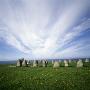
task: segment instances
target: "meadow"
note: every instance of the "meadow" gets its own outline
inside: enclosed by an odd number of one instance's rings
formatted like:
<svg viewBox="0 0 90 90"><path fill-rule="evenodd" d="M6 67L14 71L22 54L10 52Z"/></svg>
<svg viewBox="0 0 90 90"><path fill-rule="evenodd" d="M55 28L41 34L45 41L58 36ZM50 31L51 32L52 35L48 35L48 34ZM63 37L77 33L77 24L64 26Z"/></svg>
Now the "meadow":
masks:
<svg viewBox="0 0 90 90"><path fill-rule="evenodd" d="M10 65L8 64L4 65L0 65L0 90L90 90L90 63L86 63L85 62L84 67L80 68L76 68L75 65L75 63L72 63L68 66L70 67L64 67L62 62L61 66L62 67L60 67L56 69L53 68L51 62L50 64L49 62L48 67L39 67L41 66L34 68L36 67L10 67Z"/></svg>

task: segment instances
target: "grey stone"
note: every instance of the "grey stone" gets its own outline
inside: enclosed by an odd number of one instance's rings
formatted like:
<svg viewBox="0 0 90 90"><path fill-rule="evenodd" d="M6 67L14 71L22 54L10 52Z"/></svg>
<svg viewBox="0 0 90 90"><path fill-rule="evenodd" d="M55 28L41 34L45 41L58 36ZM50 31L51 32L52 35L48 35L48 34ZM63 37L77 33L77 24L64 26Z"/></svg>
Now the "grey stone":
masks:
<svg viewBox="0 0 90 90"><path fill-rule="evenodd" d="M77 67L83 67L83 63L81 59L80 58L77 62Z"/></svg>
<svg viewBox="0 0 90 90"><path fill-rule="evenodd" d="M59 68L60 66L59 62L57 61L55 61L53 67L54 68Z"/></svg>
<svg viewBox="0 0 90 90"><path fill-rule="evenodd" d="M89 59L86 59L85 62L89 62Z"/></svg>
<svg viewBox="0 0 90 90"><path fill-rule="evenodd" d="M33 63L33 67L37 67L38 65L38 60L34 60Z"/></svg>
<svg viewBox="0 0 90 90"><path fill-rule="evenodd" d="M43 67L47 67L48 61L46 60L44 60L42 61Z"/></svg>
<svg viewBox="0 0 90 90"><path fill-rule="evenodd" d="M68 67L68 61L66 60L64 60L64 63L65 67Z"/></svg>
<svg viewBox="0 0 90 90"><path fill-rule="evenodd" d="M28 65L27 64L27 60L23 60L22 65L23 66L27 67Z"/></svg>
<svg viewBox="0 0 90 90"><path fill-rule="evenodd" d="M17 61L17 65L15 66L20 67L22 66L22 61L24 60L20 59L18 60Z"/></svg>
<svg viewBox="0 0 90 90"><path fill-rule="evenodd" d="M71 59L69 59L69 63L71 63Z"/></svg>

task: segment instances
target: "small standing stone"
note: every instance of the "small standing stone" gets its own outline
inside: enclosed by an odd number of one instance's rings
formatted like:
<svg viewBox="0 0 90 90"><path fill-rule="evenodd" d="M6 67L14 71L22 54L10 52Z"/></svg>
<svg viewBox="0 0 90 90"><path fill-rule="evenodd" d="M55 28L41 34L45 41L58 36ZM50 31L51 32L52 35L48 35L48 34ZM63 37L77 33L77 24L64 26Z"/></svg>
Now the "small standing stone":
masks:
<svg viewBox="0 0 90 90"><path fill-rule="evenodd" d="M89 59L86 59L85 62L89 62Z"/></svg>
<svg viewBox="0 0 90 90"><path fill-rule="evenodd" d="M59 68L60 66L59 62L57 61L55 61L53 67L54 68Z"/></svg>
<svg viewBox="0 0 90 90"><path fill-rule="evenodd" d="M83 63L81 59L80 58L77 62L77 67L83 67Z"/></svg>
<svg viewBox="0 0 90 90"><path fill-rule="evenodd" d="M43 60L42 63L43 63L43 67L47 67L48 61L47 60Z"/></svg>
<svg viewBox="0 0 90 90"><path fill-rule="evenodd" d="M22 59L18 59L20 60L17 60L17 65L15 66L20 67L22 66Z"/></svg>
<svg viewBox="0 0 90 90"><path fill-rule="evenodd" d="M17 65L19 67L20 65L21 67L20 62L18 59L16 67Z"/></svg>
<svg viewBox="0 0 90 90"><path fill-rule="evenodd" d="M68 67L68 64L67 60L64 60L65 67Z"/></svg>
<svg viewBox="0 0 90 90"><path fill-rule="evenodd" d="M54 60L52 60L52 64L54 64Z"/></svg>
<svg viewBox="0 0 90 90"><path fill-rule="evenodd" d="M27 67L28 65L27 64L27 60L23 60L22 65L23 66Z"/></svg>
<svg viewBox="0 0 90 90"><path fill-rule="evenodd" d="M71 59L69 59L69 63L71 63Z"/></svg>
<svg viewBox="0 0 90 90"><path fill-rule="evenodd" d="M33 63L33 67L37 67L38 65L38 60L34 60Z"/></svg>
<svg viewBox="0 0 90 90"><path fill-rule="evenodd" d="M27 60L27 64L30 64L30 60Z"/></svg>

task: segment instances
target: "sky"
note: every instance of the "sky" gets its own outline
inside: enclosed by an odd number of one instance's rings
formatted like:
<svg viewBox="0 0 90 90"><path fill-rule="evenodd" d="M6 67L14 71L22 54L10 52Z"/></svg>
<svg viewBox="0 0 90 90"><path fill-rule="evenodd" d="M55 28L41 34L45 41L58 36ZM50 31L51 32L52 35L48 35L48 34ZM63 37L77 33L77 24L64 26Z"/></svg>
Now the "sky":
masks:
<svg viewBox="0 0 90 90"><path fill-rule="evenodd" d="M90 57L90 0L0 0L0 60L14 60L22 57L32 59L38 59L49 58L47 59L54 58L67 58L86 57Z"/></svg>

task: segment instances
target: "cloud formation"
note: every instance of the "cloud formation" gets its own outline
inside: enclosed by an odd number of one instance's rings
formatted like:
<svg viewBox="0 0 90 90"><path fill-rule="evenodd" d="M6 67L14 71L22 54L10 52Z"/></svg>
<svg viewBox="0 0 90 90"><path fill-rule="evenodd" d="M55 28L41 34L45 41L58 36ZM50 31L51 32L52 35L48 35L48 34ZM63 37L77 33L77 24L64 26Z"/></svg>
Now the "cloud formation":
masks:
<svg viewBox="0 0 90 90"><path fill-rule="evenodd" d="M88 39L81 39L77 40L83 33L89 31L90 29L90 19L88 18L82 21L81 20L80 18L84 16L85 13L88 9L89 5L88 1L90 0L70 0L69 4L68 1L56 0L18 0L13 0L15 1L9 0L5 1L1 0L0 7L0 12L2 12L0 15L0 38L4 38L2 39L8 44L12 46L22 52L25 53L32 55L34 57L39 58L43 57L45 58L64 57L68 57L76 55L77 56L83 56L84 53L83 50L87 50L88 48L90 51L90 40ZM88 44L84 46L83 45L88 42Z"/></svg>

